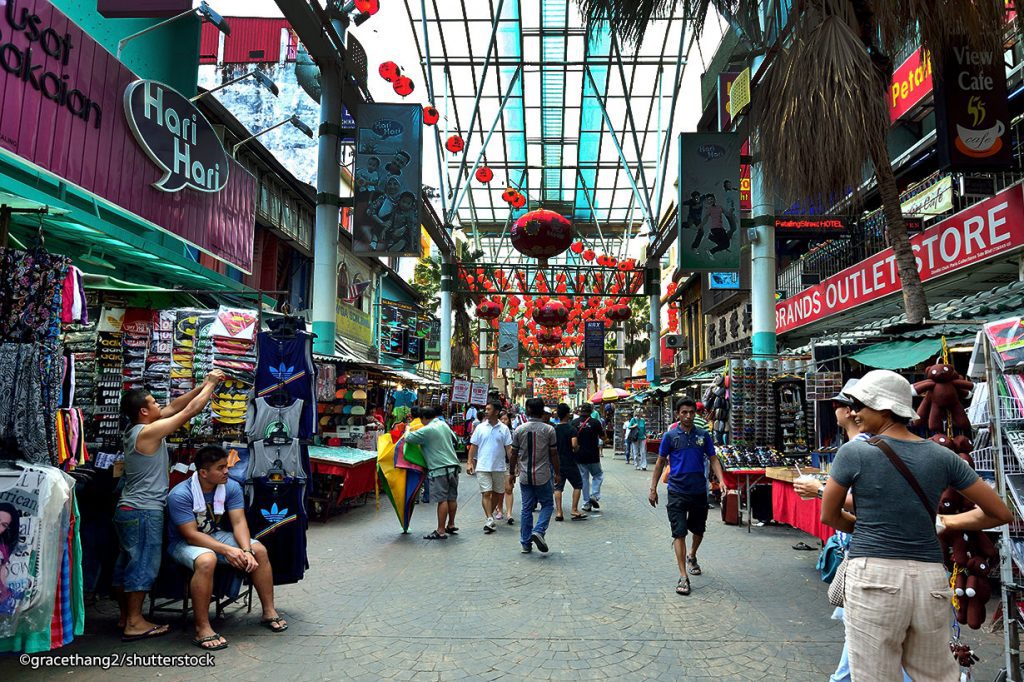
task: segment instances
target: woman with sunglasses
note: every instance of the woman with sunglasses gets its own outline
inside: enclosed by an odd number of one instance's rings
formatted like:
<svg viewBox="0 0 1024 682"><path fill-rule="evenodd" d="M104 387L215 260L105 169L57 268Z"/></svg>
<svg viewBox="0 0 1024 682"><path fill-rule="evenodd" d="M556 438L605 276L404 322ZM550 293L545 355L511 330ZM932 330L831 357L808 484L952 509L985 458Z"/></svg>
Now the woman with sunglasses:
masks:
<svg viewBox="0 0 1024 682"><path fill-rule="evenodd" d="M912 390L908 380L886 369L868 372L857 384L845 391L851 400L851 411L862 431L876 435L869 441L852 441L842 446L833 463L823 495L821 519L826 525L852 534L845 580L845 624L852 680L899 680L901 663L912 680L958 681L960 669L948 650L951 590L936 532L946 528L956 530L983 530L1011 521L1011 513L988 484L949 449L911 433L907 427L916 416L912 406ZM952 486L978 507L957 515L934 516L942 490ZM851 490L856 500L856 515L842 509Z"/></svg>

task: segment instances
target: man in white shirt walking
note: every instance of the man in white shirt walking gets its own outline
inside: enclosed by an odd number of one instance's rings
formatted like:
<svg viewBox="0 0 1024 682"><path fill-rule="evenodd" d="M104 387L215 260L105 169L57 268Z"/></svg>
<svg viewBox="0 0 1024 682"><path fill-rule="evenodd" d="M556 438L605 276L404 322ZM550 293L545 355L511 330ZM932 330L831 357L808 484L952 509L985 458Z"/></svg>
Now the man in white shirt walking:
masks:
<svg viewBox="0 0 1024 682"><path fill-rule="evenodd" d="M485 513L484 532L488 534L495 532L496 526L493 514L499 494L505 491L507 472L506 458L511 454L512 435L508 427L498 420L502 409L499 401L491 401L484 408L485 419L473 431L469 447L467 473L475 474L481 490L482 505Z"/></svg>

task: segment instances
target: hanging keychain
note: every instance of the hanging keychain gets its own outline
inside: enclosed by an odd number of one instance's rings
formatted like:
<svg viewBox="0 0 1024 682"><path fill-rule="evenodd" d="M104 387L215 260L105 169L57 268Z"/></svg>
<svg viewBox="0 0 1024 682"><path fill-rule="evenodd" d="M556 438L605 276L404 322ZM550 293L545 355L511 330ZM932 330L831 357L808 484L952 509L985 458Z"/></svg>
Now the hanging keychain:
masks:
<svg viewBox="0 0 1024 682"><path fill-rule="evenodd" d="M952 636L949 643L949 647L953 656L961 668L961 682L971 682L973 675L971 669L975 663L980 660L973 650L970 645L960 639L961 631L960 626L956 619L956 612L954 608L953 613Z"/></svg>

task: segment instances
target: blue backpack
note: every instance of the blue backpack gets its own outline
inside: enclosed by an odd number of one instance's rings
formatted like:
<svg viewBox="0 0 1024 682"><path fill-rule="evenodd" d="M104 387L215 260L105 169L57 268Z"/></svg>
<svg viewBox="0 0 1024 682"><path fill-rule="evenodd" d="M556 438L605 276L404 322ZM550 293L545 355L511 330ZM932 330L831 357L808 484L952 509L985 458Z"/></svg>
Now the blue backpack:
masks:
<svg viewBox="0 0 1024 682"><path fill-rule="evenodd" d="M826 583L831 583L840 564L845 556L845 551L844 544L839 535L833 535L825 543L819 555L816 567L819 571L822 581Z"/></svg>

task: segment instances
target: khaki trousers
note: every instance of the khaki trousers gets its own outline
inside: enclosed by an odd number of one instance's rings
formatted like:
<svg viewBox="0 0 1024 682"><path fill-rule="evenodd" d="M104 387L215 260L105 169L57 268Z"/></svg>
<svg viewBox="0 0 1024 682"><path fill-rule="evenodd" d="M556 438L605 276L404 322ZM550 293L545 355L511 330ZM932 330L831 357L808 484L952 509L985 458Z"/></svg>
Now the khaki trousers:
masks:
<svg viewBox="0 0 1024 682"><path fill-rule="evenodd" d="M851 558L847 566L845 588L845 626L852 682L898 682L902 680L901 665L915 682L956 682L959 678L959 669L949 650L952 593L943 564L916 561L872 558Z"/></svg>

